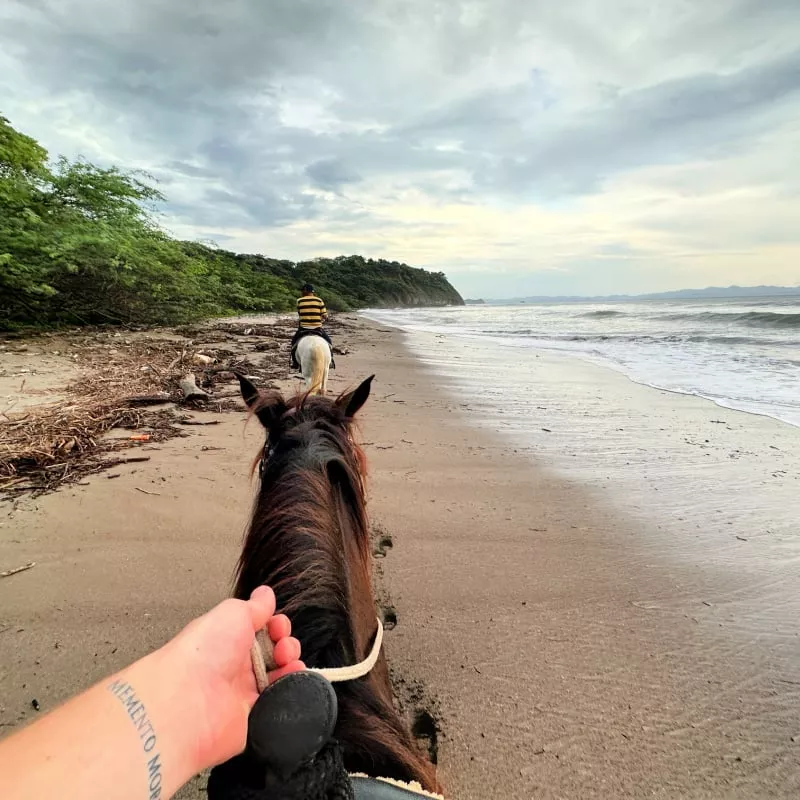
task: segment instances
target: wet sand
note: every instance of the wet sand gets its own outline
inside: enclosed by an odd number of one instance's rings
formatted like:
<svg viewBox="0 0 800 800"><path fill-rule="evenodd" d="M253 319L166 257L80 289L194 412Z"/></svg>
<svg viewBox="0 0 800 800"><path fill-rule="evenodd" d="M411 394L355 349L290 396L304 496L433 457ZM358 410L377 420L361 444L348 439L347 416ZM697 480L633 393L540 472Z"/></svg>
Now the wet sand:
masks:
<svg viewBox="0 0 800 800"><path fill-rule="evenodd" d="M378 449L371 452L374 518L394 536L385 567L385 582L399 621L389 636L389 660L403 674L419 678L436 701L444 735L440 738L441 775L455 797L794 797L800 787L800 576L796 570L799 431L772 421L724 411L705 401L637 386L618 374L578 362L549 362L541 369L551 375L545 410L531 409L531 426L548 446L528 446L513 422L506 425L482 405L480 395L422 368L391 332L350 361L379 374L365 433ZM756 497L770 470L784 471L770 519L780 520L771 540L762 528L730 526L736 506L726 502L728 479L736 479L735 490ZM684 507L673 506L667 485L686 488ZM569 481L565 460L583 462ZM632 470L651 479L632 484ZM472 380L492 380L472 370Z"/></svg>
<svg viewBox="0 0 800 800"><path fill-rule="evenodd" d="M799 596L793 551L771 563L755 551L751 570L731 570L724 560L677 557L659 544L658 523L663 507L636 517L583 481L570 481L508 439L473 426L466 398L449 392L403 346L398 334L369 327L343 337L354 354L340 358L331 384L335 391L377 372L373 395L361 425L371 465L370 512L393 544L380 564L383 600L397 615L397 626L387 633L388 654L400 691L414 712L430 711L437 720L438 763L450 797L460 798L513 797L788 797L800 790L800 650L795 622L785 611ZM0 581L0 723L5 731L35 716L30 703L35 697L44 710L166 640L186 622L225 596L250 508L249 464L260 443L260 431L236 414L225 414L220 424L159 445L148 464L123 466L55 494L0 506L0 570L36 560L36 568ZM201 778L185 790L184 797L204 797Z"/></svg>

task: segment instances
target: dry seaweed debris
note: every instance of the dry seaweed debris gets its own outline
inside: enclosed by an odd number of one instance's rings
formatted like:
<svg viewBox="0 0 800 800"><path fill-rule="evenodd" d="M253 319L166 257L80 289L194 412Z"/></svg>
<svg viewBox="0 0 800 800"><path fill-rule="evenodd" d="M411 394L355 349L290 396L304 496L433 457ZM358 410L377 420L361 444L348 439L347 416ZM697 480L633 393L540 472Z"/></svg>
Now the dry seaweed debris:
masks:
<svg viewBox="0 0 800 800"><path fill-rule="evenodd" d="M31 492L37 495L123 462L113 455L123 449L187 434L180 424L181 415L175 406L213 412L238 411L243 408L237 392L229 394L221 384L236 382L232 370L254 376L262 386L288 375L288 337L273 326L263 326L263 333L279 338L278 350L255 363L229 349L198 346L198 341L176 338L175 331L164 330L147 333L77 332L68 336L67 350L82 372L79 380L65 388L67 398L61 402L33 407L21 413L0 415L0 500ZM208 399L187 400L180 384L192 375L198 387L208 392ZM107 436L113 428L143 432L135 437ZM191 333L208 333L209 328L199 328Z"/></svg>
<svg viewBox="0 0 800 800"><path fill-rule="evenodd" d="M143 443L122 438L118 439L105 438L104 434L114 428L147 429L147 442L159 442L185 433L176 427L177 417L171 409L156 411L125 407L116 402L64 403L47 406L39 406L0 424L0 497L29 492L36 494L54 490L64 483L73 483L88 475L130 460L125 458L106 458L108 454Z"/></svg>
<svg viewBox="0 0 800 800"><path fill-rule="evenodd" d="M142 338L113 346L97 344L77 350L77 359L83 373L80 380L67 387L68 398L58 403L36 406L0 421L0 497L8 498L27 492L38 494L56 489L63 483L71 483L126 460L107 456L117 451L147 442L159 442L175 436L188 435L178 426L179 416L173 408L143 408L150 403L167 402L178 397L177 380L187 356L184 348L172 341ZM138 441L104 436L110 431L120 428L147 432Z"/></svg>

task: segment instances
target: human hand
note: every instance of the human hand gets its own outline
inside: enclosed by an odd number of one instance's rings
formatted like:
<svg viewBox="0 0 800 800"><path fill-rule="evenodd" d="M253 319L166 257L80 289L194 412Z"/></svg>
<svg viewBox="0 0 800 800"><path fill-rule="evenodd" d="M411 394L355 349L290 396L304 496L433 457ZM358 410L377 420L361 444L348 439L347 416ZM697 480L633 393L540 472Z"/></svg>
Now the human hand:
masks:
<svg viewBox="0 0 800 800"><path fill-rule="evenodd" d="M258 695L250 654L255 632L267 626L269 635L275 645L274 658L277 668L268 674L270 684L282 676L306 668L300 660L300 642L291 636L291 623L285 615L274 615L276 604L274 592L268 587L262 586L255 589L249 601L229 599L194 621L160 651L170 664L165 668L182 670L185 689L185 702L193 704L187 722L195 727L197 771L222 762L243 751L246 741L248 715Z"/></svg>

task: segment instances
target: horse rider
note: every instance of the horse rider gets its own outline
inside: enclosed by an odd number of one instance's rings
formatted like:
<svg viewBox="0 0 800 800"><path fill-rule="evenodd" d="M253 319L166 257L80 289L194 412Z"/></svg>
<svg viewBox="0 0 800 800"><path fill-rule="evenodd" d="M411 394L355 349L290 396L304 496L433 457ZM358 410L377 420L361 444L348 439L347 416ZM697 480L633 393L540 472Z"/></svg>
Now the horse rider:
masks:
<svg viewBox="0 0 800 800"><path fill-rule="evenodd" d="M302 286L302 296L298 298L296 306L299 319L299 327L292 339L291 346L291 364L293 369L301 368L296 359L296 346L300 339L307 335L317 335L321 337L328 343L332 351L333 345L331 339L322 326L328 316L327 310L324 301L314 293L313 284L307 283ZM335 365L331 359L331 368Z"/></svg>

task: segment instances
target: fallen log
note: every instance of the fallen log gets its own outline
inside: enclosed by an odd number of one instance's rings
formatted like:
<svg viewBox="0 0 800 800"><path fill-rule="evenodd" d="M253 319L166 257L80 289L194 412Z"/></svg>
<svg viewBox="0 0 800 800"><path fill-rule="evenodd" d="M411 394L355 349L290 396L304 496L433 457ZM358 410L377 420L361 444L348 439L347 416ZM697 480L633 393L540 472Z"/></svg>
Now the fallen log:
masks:
<svg viewBox="0 0 800 800"><path fill-rule="evenodd" d="M158 394L149 395L133 396L129 397L123 402L130 407L135 407L164 404L170 401L170 395L166 392L156 393Z"/></svg>
<svg viewBox="0 0 800 800"><path fill-rule="evenodd" d="M210 395L197 386L195 376L191 373L183 376L179 382L179 386L184 396L185 401L201 401L205 402L210 399Z"/></svg>

